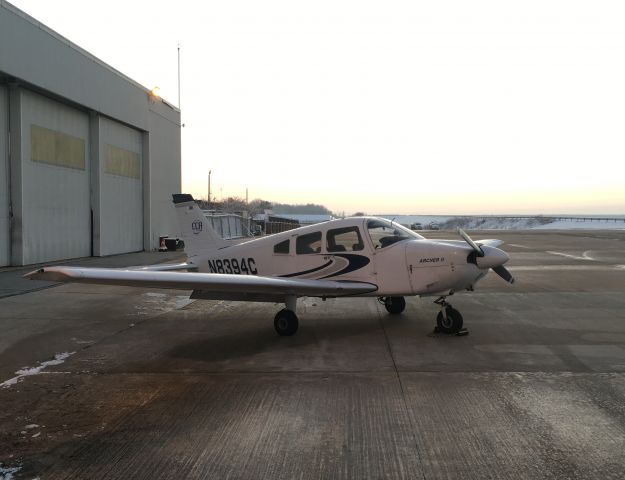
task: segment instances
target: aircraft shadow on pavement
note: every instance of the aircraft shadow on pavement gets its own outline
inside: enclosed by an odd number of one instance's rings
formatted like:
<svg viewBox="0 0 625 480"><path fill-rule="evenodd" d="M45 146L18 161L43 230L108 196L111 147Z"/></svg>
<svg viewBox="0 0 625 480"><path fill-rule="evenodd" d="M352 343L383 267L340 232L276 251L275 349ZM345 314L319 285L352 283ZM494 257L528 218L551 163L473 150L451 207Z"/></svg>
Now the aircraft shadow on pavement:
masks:
<svg viewBox="0 0 625 480"><path fill-rule="evenodd" d="M264 353L271 354L278 354L282 350L305 350L309 353L311 348L315 349L324 346L331 345L338 350L345 347L346 343L350 343L354 348L365 348L366 344L380 342L374 336L383 334L378 322L357 323L347 322L342 319L324 319L323 323L315 322L303 323L295 336L285 337L278 336L270 325L265 324L240 326L231 332L208 336L191 342L181 343L165 353L172 357L208 362L220 362L240 358L256 356Z"/></svg>

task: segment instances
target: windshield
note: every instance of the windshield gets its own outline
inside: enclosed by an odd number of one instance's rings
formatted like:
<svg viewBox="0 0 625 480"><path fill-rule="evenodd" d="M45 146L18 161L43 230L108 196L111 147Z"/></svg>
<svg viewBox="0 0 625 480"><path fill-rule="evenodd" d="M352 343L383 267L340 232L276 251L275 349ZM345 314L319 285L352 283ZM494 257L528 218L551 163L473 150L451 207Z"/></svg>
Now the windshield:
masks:
<svg viewBox="0 0 625 480"><path fill-rule="evenodd" d="M383 219L372 219L367 221L367 229L375 248L384 248L397 242L404 240L408 240L423 239L423 237L397 223Z"/></svg>

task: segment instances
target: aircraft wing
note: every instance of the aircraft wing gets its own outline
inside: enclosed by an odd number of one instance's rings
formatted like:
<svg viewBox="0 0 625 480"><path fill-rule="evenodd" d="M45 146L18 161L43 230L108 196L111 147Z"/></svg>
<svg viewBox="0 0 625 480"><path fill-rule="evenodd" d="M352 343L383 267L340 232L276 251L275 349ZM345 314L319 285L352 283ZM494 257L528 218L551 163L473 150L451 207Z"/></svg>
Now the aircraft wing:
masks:
<svg viewBox="0 0 625 480"><path fill-rule="evenodd" d="M214 298L234 299L237 294L242 294L248 298L260 298L264 295L273 298L289 295L321 297L331 297L355 295L373 292L378 289L376 285L363 282L348 282L325 280L295 279L286 278L225 274L157 271L127 270L99 268L57 267L43 267L23 276L33 280L114 285L203 291L212 294Z"/></svg>
<svg viewBox="0 0 625 480"><path fill-rule="evenodd" d="M494 247L498 247L504 243L504 241L497 239L487 239L483 240L477 240L476 242L480 245L484 245Z"/></svg>
<svg viewBox="0 0 625 480"><path fill-rule="evenodd" d="M185 262L176 264L167 263L145 266L129 267L128 270L139 271L190 271L197 270L197 266L190 263Z"/></svg>

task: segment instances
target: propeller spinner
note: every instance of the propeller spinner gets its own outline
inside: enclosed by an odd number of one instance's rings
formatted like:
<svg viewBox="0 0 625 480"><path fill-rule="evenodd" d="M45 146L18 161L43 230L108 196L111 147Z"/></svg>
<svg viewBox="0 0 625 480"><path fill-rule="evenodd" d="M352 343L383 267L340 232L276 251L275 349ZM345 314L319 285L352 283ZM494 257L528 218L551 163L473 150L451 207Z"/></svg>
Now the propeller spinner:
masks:
<svg viewBox="0 0 625 480"><path fill-rule="evenodd" d="M515 279L503 265L505 263L509 260L509 256L503 251L495 247L476 244L468 234L458 227L457 231L459 234L475 252L475 263L478 267L483 269L490 268L499 276L508 283L513 284Z"/></svg>

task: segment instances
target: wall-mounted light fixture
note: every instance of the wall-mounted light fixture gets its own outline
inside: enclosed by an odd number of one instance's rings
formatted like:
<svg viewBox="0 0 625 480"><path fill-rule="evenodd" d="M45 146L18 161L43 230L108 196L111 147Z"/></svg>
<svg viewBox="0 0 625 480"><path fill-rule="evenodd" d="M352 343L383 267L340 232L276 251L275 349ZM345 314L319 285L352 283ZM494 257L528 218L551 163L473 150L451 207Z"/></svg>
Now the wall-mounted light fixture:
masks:
<svg viewBox="0 0 625 480"><path fill-rule="evenodd" d="M152 89L152 90L148 92L148 97L149 101L153 103L161 100L161 98L159 94L160 87L156 86Z"/></svg>

